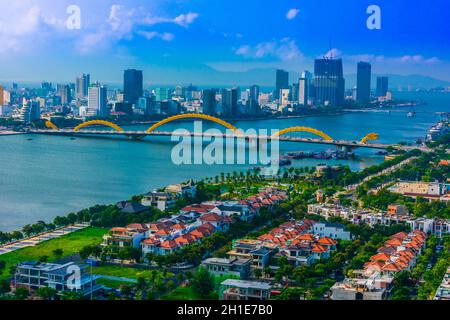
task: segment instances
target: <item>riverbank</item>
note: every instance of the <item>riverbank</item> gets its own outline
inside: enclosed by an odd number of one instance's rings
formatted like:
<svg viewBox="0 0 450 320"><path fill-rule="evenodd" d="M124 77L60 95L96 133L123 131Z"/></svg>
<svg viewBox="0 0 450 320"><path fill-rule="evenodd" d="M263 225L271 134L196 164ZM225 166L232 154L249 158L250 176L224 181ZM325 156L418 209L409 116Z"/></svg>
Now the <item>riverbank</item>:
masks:
<svg viewBox="0 0 450 320"><path fill-rule="evenodd" d="M0 136L10 136L21 135L26 134L25 132L21 132L9 131L0 131Z"/></svg>

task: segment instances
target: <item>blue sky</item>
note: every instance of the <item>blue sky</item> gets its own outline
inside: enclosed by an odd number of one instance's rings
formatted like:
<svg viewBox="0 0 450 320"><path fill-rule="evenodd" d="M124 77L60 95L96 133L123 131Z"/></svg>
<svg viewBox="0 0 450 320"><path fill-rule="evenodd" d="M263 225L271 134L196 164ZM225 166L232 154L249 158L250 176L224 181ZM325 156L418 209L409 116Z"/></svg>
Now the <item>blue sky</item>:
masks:
<svg viewBox="0 0 450 320"><path fill-rule="evenodd" d="M374 0L154 0L101 1L73 0L24 0L18 1L0 0L3 13L0 17L0 80L40 81L45 79L53 82L72 81L77 74L89 72L94 79L106 82L120 82L124 68L143 68L146 84L181 83L214 84L226 82L233 85L236 73L253 74L250 70L259 69L284 68L291 71L312 70L314 58L328 54L331 40L333 56L344 58L344 73L355 74L357 61L370 61L373 65L373 72L381 74L420 74L450 81L450 22L446 21L450 7L450 3L445 0L426 1ZM66 26L66 8L73 3L81 9L81 30L69 30ZM369 30L366 26L367 6L377 4L381 9L381 30ZM249 83L258 81L248 78Z"/></svg>

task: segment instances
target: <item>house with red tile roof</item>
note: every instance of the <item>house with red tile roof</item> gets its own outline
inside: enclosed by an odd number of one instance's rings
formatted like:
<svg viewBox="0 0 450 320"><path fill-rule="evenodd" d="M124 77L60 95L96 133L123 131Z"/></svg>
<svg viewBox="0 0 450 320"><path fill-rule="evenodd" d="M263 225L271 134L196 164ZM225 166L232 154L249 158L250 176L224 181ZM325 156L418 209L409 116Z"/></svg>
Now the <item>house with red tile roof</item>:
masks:
<svg viewBox="0 0 450 320"><path fill-rule="evenodd" d="M109 233L103 237L103 245L106 246L130 247L138 248L141 241L148 235L147 230L144 225L137 224L133 224L126 227L120 227L112 228Z"/></svg>
<svg viewBox="0 0 450 320"><path fill-rule="evenodd" d="M166 240L160 244L160 254L163 255L169 254L173 253L180 248L180 245L174 240Z"/></svg>
<svg viewBox="0 0 450 320"><path fill-rule="evenodd" d="M331 288L333 300L354 300L358 299L373 300L387 299L391 291L395 275L404 270L410 270L415 266L417 258L425 247L426 243L426 234L422 231L417 230L408 234L404 233L398 233L390 237L384 244L384 246L378 249L378 253L372 256L369 261L364 266L362 270L353 270L353 276L346 278L343 282L338 282Z"/></svg>
<svg viewBox="0 0 450 320"><path fill-rule="evenodd" d="M208 213L203 215L199 218L199 219L202 224L204 224L208 223L214 226L217 230L218 231L224 232L228 231L230 224L234 222L233 218L220 216L218 214L214 213Z"/></svg>

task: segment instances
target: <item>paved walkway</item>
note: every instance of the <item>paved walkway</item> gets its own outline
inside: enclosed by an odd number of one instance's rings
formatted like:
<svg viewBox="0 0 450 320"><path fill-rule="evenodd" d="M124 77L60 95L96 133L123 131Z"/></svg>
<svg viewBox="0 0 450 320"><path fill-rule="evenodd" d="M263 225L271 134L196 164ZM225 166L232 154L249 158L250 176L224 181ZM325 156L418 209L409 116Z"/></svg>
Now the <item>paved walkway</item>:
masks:
<svg viewBox="0 0 450 320"><path fill-rule="evenodd" d="M32 247L38 244L49 240L58 238L63 236L89 227L89 224L74 224L76 225L68 226L63 228L57 229L27 238L11 243L0 246L0 255L1 255L21 249L28 247Z"/></svg>

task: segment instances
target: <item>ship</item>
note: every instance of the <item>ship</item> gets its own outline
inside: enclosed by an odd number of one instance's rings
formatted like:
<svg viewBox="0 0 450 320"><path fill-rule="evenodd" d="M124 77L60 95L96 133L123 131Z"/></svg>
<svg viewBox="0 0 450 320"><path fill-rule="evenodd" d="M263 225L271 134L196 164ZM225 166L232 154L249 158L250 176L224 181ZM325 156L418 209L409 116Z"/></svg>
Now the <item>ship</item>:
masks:
<svg viewBox="0 0 450 320"><path fill-rule="evenodd" d="M427 141L434 141L441 136L449 132L449 124L450 123L442 121L431 127L427 133L426 138Z"/></svg>

